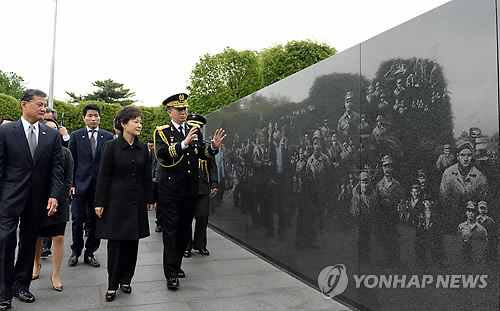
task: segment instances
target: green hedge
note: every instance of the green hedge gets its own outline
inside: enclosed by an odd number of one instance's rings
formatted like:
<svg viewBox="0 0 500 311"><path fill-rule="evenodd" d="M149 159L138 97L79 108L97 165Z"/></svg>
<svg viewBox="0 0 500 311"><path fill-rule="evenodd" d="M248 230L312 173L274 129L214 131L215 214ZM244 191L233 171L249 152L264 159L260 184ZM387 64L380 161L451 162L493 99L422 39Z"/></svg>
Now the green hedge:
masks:
<svg viewBox="0 0 500 311"><path fill-rule="evenodd" d="M112 104L96 101L88 101L77 104L67 103L62 101L54 100L54 107L57 111L60 122L64 112L64 124L68 131L72 132L85 126L82 115L82 110L85 105L90 104L96 104L101 108L102 114L100 127L114 134L112 123L116 113L123 107L118 104ZM164 106L152 107L135 106L141 109L144 115L142 135L139 138L145 142L153 137L153 133L156 126L167 124L170 120L167 112ZM11 118L17 121L21 116L21 110L19 100L11 96L0 93L0 118Z"/></svg>
<svg viewBox="0 0 500 311"><path fill-rule="evenodd" d="M1 93L0 94L0 118L10 118L14 120L18 120L21 116L21 111L20 104L19 100L11 96Z"/></svg>

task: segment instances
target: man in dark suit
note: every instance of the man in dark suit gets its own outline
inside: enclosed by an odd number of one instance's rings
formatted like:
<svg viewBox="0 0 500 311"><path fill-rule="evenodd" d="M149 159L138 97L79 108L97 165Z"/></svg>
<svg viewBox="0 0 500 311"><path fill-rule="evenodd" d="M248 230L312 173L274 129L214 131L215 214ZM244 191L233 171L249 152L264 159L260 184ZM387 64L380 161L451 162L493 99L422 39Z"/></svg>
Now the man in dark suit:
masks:
<svg viewBox="0 0 500 311"><path fill-rule="evenodd" d="M51 216L56 212L63 190L63 165L61 149L61 137L57 131L39 123L43 116L47 105L46 94L39 90L30 89L24 92L21 98L22 117L18 120L0 127L0 310L8 310L11 306L11 300L13 296L24 302L34 302L35 298L29 290L31 281L36 242L40 223L44 212ZM19 245L17 260L14 265L18 223L20 228L19 235Z"/></svg>
<svg viewBox="0 0 500 311"><path fill-rule="evenodd" d="M183 256L187 258L191 257L191 249L197 250L201 254L206 256L211 255L207 248L207 237L206 233L208 222L210 204L210 200L214 198L218 191L218 175L216 161L216 156L207 160L199 159L198 171L199 175L199 187L198 194L196 198L195 208L194 212L195 224L194 238L192 238L192 229L190 225L189 230L189 237L186 249ZM195 114L190 114L188 117L188 124L191 120L196 121L206 125L206 120L203 116ZM207 144L210 142L204 142Z"/></svg>
<svg viewBox="0 0 500 311"><path fill-rule="evenodd" d="M161 181L159 185L159 203L160 203L164 250L163 255L163 266L168 288L175 289L179 287L178 277L186 277L181 268L183 255L189 236L189 229L191 225L198 188L198 159L210 159L217 153L219 146L225 137L223 129L217 129L209 146L205 145L198 127L186 125L188 103L187 102L187 94L182 93L171 96L162 103L167 106L167 111L172 121L167 125L157 127L155 134L155 150L160 161L161 169Z"/></svg>
<svg viewBox="0 0 500 311"><path fill-rule="evenodd" d="M113 134L99 128L101 113L100 107L94 104L90 104L83 107L82 114L86 127L71 133L69 147L74 160L74 176L72 192L73 198L71 209L72 217L72 236L73 242L71 246L72 253L68 260L68 264L71 268L78 263L78 259L85 245L84 258L84 263L88 264L94 267L99 267L101 263L94 257L94 252L99 248L100 240L95 238L96 215L94 211L94 197L102 145L107 141L113 139ZM84 246L83 229L84 222L85 223L88 230L88 236ZM87 222L84 221L89 217Z"/></svg>

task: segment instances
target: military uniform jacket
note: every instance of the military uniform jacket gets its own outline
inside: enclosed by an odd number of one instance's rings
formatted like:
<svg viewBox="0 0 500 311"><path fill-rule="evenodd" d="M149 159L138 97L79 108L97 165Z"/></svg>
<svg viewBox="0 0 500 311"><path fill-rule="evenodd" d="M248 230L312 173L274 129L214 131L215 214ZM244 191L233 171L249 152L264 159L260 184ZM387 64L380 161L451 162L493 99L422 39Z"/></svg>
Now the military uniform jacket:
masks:
<svg viewBox="0 0 500 311"><path fill-rule="evenodd" d="M215 158L212 158L208 160L199 160L199 189L198 194L205 195L210 193L210 189L214 188L218 188L218 176L217 167L216 163Z"/></svg>
<svg viewBox="0 0 500 311"><path fill-rule="evenodd" d="M136 240L149 236L149 229L147 204L154 204L152 176L151 178L151 161L149 161L147 145L136 138L132 146L121 136L104 144L101 156L101 163L96 186L95 207L104 207L102 217L96 222L96 237L114 240Z"/></svg>
<svg viewBox="0 0 500 311"><path fill-rule="evenodd" d="M155 134L155 150L161 166L161 180L159 184L159 192L160 200L165 197L170 197L179 198L197 195L199 188L199 174L198 169L199 163L198 159L207 160L213 157L217 154L218 150L214 150L208 145L204 143L202 137L198 137L199 141L199 147L195 148L191 144L183 150L180 143L186 138L177 130L171 122L167 125L157 127ZM186 133L190 131L190 127L185 123Z"/></svg>

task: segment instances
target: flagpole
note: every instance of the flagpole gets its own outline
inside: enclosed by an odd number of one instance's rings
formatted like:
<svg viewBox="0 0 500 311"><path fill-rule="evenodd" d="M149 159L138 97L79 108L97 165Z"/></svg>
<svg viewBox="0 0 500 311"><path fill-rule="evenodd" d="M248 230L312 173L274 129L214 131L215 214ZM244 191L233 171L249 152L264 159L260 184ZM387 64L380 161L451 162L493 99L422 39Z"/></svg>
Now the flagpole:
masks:
<svg viewBox="0 0 500 311"><path fill-rule="evenodd" d="M55 55L56 41L56 32L57 12L57 6L58 0L54 0L55 2L54 14L53 35L52 57L51 64L50 82L49 87L49 102L48 104L50 108L53 108L53 99L54 79Z"/></svg>

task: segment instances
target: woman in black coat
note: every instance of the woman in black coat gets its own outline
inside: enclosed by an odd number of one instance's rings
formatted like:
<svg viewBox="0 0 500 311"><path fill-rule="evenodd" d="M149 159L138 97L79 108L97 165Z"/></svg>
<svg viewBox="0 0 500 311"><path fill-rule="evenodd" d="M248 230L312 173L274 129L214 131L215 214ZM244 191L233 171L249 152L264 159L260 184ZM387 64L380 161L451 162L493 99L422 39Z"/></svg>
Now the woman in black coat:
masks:
<svg viewBox="0 0 500 311"><path fill-rule="evenodd" d="M62 153L64 161L64 192L59 206L56 211L52 216L44 215L39 232L35 253L33 272L32 279L35 280L39 277L41 265L40 260L42 241L43 237L47 237L52 238L53 245L52 250L52 266L53 266L51 278L53 289L57 291L63 291L63 286L60 279L59 273L64 253L64 234L67 223L69 219L69 206L70 202L69 193L72 186L73 178L73 167L74 163L72 155L68 148L62 147ZM57 121L50 119L44 119L40 122L54 129L58 129Z"/></svg>
<svg viewBox="0 0 500 311"><path fill-rule="evenodd" d="M147 145L138 139L142 129L142 112L137 108L128 106L119 111L117 115L117 125L121 133L117 138L107 142L103 146L101 157L100 168L97 181L95 199L95 211L99 218L96 225L96 238L108 239L107 249L108 253L108 290L106 294L106 301L112 301L115 297L119 285L123 292L129 294L132 289L130 285L135 269L137 259L139 239L149 236L148 213L152 208L154 200L151 172L151 161L149 161Z"/></svg>

